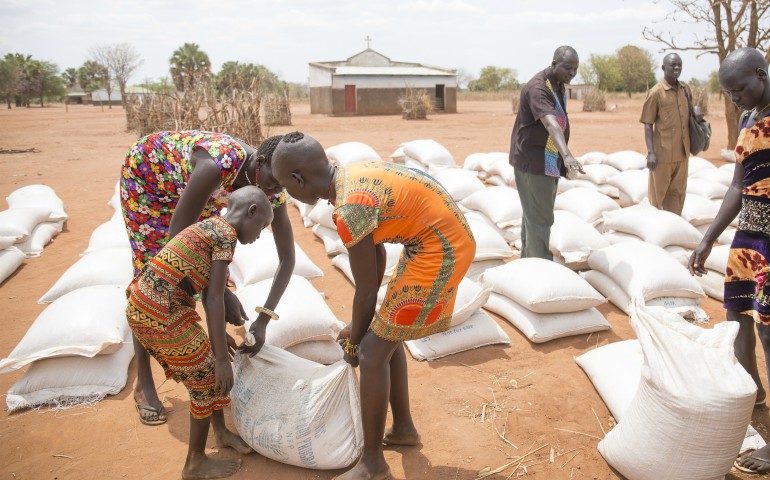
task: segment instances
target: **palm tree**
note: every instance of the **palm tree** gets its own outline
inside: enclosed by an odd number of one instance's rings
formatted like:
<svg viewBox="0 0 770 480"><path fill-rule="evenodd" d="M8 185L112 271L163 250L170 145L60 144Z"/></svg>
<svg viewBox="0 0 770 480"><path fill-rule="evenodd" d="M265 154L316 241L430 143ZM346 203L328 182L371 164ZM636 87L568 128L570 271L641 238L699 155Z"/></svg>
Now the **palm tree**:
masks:
<svg viewBox="0 0 770 480"><path fill-rule="evenodd" d="M77 78L78 72L76 68L70 67L65 70L61 75L67 88L71 88L75 86L78 82Z"/></svg>
<svg viewBox="0 0 770 480"><path fill-rule="evenodd" d="M13 54L9 53L5 55L5 60L10 62L15 65L18 69L20 77L15 102L17 107L22 106L30 107L29 99L30 99L32 92L32 88L29 69L32 62L32 56L19 53Z"/></svg>
<svg viewBox="0 0 770 480"><path fill-rule="evenodd" d="M192 43L184 43L182 46L175 50L169 60L170 64L170 72L174 84L179 91L183 91L185 83L194 82L196 77L203 75L208 76L211 72L211 63L207 54L199 48L198 44Z"/></svg>

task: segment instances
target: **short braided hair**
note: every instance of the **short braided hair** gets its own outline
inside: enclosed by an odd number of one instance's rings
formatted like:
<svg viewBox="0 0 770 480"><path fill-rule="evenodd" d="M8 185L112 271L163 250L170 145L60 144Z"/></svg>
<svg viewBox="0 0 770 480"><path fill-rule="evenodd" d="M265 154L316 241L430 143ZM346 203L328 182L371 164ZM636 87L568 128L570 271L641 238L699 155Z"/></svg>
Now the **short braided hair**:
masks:
<svg viewBox="0 0 770 480"><path fill-rule="evenodd" d="M303 133L298 131L294 131L284 135L282 141L285 143L296 143L304 139L304 135Z"/></svg>
<svg viewBox="0 0 770 480"><path fill-rule="evenodd" d="M263 141L259 146L257 150L257 156L263 157L268 165L271 163L271 159L274 152L277 146L284 137L281 135L276 135L268 138Z"/></svg>

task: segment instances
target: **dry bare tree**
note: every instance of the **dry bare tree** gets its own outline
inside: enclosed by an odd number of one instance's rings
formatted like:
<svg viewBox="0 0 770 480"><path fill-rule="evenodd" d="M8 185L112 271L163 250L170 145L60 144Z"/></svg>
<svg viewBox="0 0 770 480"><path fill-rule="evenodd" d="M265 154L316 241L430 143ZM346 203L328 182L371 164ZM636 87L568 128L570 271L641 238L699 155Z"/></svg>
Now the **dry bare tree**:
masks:
<svg viewBox="0 0 770 480"><path fill-rule="evenodd" d="M112 45L105 45L94 47L91 51L91 55L93 59L108 69L108 76L105 87L109 96L112 90L112 81L116 82L121 94L121 99L124 109L126 105L126 88L127 82L142 62L139 54L131 43L120 43Z"/></svg>
<svg viewBox="0 0 770 480"><path fill-rule="evenodd" d="M698 55L711 54L717 55L720 65L729 53L743 47L756 48L764 51L770 42L770 0L668 0L673 7L666 19L708 26L706 35L696 35L692 41L682 41L669 32L663 32L646 27L642 32L646 39L662 43L665 50L692 51L700 51ZM725 95L724 100L728 132L727 141L728 148L734 148L739 131L738 124L740 112L733 104L729 96ZM770 51L765 56L770 60Z"/></svg>

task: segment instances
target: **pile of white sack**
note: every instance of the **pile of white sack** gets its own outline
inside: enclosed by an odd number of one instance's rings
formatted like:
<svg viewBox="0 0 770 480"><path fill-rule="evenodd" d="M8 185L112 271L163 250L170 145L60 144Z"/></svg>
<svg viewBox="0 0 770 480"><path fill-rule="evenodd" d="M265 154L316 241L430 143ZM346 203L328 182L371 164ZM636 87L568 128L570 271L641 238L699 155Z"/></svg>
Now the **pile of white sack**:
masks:
<svg viewBox="0 0 770 480"><path fill-rule="evenodd" d="M6 198L9 209L0 212L0 284L18 269L25 259L40 256L47 244L63 229L63 225L67 218L63 202L50 187L43 185L31 185L17 189Z"/></svg>

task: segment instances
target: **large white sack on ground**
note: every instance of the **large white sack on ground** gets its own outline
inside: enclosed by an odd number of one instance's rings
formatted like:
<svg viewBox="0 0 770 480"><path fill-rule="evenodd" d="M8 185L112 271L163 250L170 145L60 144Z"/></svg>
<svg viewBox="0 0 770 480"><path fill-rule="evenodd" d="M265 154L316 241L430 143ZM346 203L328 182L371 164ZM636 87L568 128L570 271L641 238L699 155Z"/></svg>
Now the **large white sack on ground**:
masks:
<svg viewBox="0 0 770 480"><path fill-rule="evenodd" d="M685 267L680 264L661 248L647 243L631 241L618 243L592 253L587 261L591 268L599 271L610 277L617 284L632 298L639 298L647 300L665 296L691 298L704 298L704 292Z"/></svg>
<svg viewBox="0 0 770 480"><path fill-rule="evenodd" d="M334 210L334 206L325 201L319 201L310 211L307 216L314 224L319 224L327 228L336 230L336 225L333 220L332 215Z"/></svg>
<svg viewBox="0 0 770 480"><path fill-rule="evenodd" d="M408 157L405 157L404 165L408 168L415 170L426 172L427 172L427 166L418 161L411 158L407 156Z"/></svg>
<svg viewBox="0 0 770 480"><path fill-rule="evenodd" d="M677 245L694 249L702 239L703 235L685 219L673 213L652 207L646 200L638 205L604 213L602 228L606 231L614 231L632 234L641 238L646 242L656 245L662 248L671 245Z"/></svg>
<svg viewBox="0 0 770 480"><path fill-rule="evenodd" d="M244 245L239 242L235 249L233 261L243 276L242 280L244 285L248 285L273 278L279 265L279 260L273 234L267 230L263 230L258 240L253 243ZM292 275L299 275L308 278L313 278L323 276L323 271L311 261L299 245L295 241L295 266Z"/></svg>
<svg viewBox="0 0 770 480"><path fill-rule="evenodd" d="M0 236L0 250L4 250L13 246L19 241L18 237L14 236Z"/></svg>
<svg viewBox="0 0 770 480"><path fill-rule="evenodd" d="M710 170L717 170L716 166L708 160L700 157L694 156L690 156L688 160L688 176L691 176L696 173L701 171Z"/></svg>
<svg viewBox="0 0 770 480"><path fill-rule="evenodd" d="M331 262L333 266L337 268L351 283L351 284L355 285L355 282L350 264L349 254L345 253L344 254L340 254L332 258Z"/></svg>
<svg viewBox="0 0 770 480"><path fill-rule="evenodd" d="M675 245L671 245L664 248L669 254L681 264L686 267L688 267L689 259L692 253L692 250L687 248Z"/></svg>
<svg viewBox="0 0 770 480"><path fill-rule="evenodd" d="M470 195L474 193L485 189L483 182L471 171L460 168L447 168L435 173L434 177L444 188L455 201L461 201Z"/></svg>
<svg viewBox="0 0 770 480"><path fill-rule="evenodd" d="M19 380L10 388L6 397L7 409L11 412L25 408L31 408L47 405L57 409L73 407L83 404L92 404L108 395L116 395L125 387L127 380L127 371L134 354L133 341L129 333L118 350L111 354L92 357L74 356L42 359L33 363Z"/></svg>
<svg viewBox="0 0 770 480"><path fill-rule="evenodd" d="M691 224L696 227L704 224L708 224L712 223L720 208L720 204L699 195L691 194L686 194L681 216Z"/></svg>
<svg viewBox="0 0 770 480"><path fill-rule="evenodd" d="M620 209L617 203L607 196L593 189L574 188L567 191L556 196L554 207L557 210L569 211L584 221L589 223L593 223L601 219L603 213Z"/></svg>
<svg viewBox="0 0 770 480"><path fill-rule="evenodd" d="M424 165L433 164L454 166L455 162L450 152L443 146L434 140L426 139L421 139L408 142L402 145L406 156Z"/></svg>
<svg viewBox="0 0 770 480"><path fill-rule="evenodd" d="M727 227L717 239L718 244L726 245L730 245L734 238L737 229L733 227ZM705 230L703 233L705 234Z"/></svg>
<svg viewBox="0 0 770 480"><path fill-rule="evenodd" d="M478 279L482 284L491 287L495 293L500 294L537 313L564 313L581 311L604 303L605 299L579 275L568 268L551 261L538 258L522 258L488 270Z"/></svg>
<svg viewBox="0 0 770 480"><path fill-rule="evenodd" d="M46 246L51 242L53 238L61 232L63 227L63 220L56 222L43 222L37 225L24 242L17 244L18 248L25 253L27 258L31 258L40 256Z"/></svg>
<svg viewBox="0 0 770 480"><path fill-rule="evenodd" d="M491 164L486 170L487 174L490 176L498 176L503 179L504 182L509 185L515 185L515 175L513 166L509 162L506 153L506 157Z"/></svg>
<svg viewBox="0 0 770 480"><path fill-rule="evenodd" d="M612 177L608 182L611 185L618 188L620 194L619 199L621 206L626 207L640 203L644 198L648 197L648 169L642 170L632 170L624 171Z"/></svg>
<svg viewBox="0 0 770 480"><path fill-rule="evenodd" d="M474 281L477 281L479 276L489 269L503 265L505 262L501 259L493 259L489 260L473 261L471 265L465 275L465 277Z"/></svg>
<svg viewBox="0 0 770 480"><path fill-rule="evenodd" d="M383 243L386 251L386 264L382 284L386 284L390 279L397 266L404 248L402 244ZM354 286L355 282L353 276L349 256L346 252L332 258L332 265L339 269Z"/></svg>
<svg viewBox="0 0 770 480"><path fill-rule="evenodd" d="M4 282L8 277L12 275L25 260L26 256L22 251L14 247L10 247L0 251L0 283Z"/></svg>
<svg viewBox="0 0 770 480"><path fill-rule="evenodd" d="M592 251L610 246L609 242L590 224L568 211L558 210L554 212L554 223L551 228L549 240L549 248L552 253L563 258L567 264L585 262Z"/></svg>
<svg viewBox="0 0 770 480"><path fill-rule="evenodd" d="M476 192L468 196L462 200L461 205L468 209L481 212L500 228L511 225L520 225L523 212L518 191L508 186L492 186Z"/></svg>
<svg viewBox="0 0 770 480"><path fill-rule="evenodd" d="M752 414L756 392L756 385L734 357L733 345L738 329L737 322L724 322L709 330L690 324L680 317L659 308L644 307L635 302L631 308L631 323L639 340L645 358L637 393L618 424L598 445L599 451L609 464L630 480L657 480L663 478L682 480L720 479L730 470L743 442Z"/></svg>
<svg viewBox="0 0 770 480"><path fill-rule="evenodd" d="M501 177L496 175L491 176L487 176L484 180L486 183L492 186L506 187L507 186L515 187L515 183L510 183Z"/></svg>
<svg viewBox="0 0 770 480"><path fill-rule="evenodd" d="M720 151L722 159L728 162L736 162L736 158L734 150L724 148Z"/></svg>
<svg viewBox="0 0 770 480"><path fill-rule="evenodd" d="M618 188L609 184L603 184L597 186L597 191L611 198L615 199L619 199L620 192Z"/></svg>
<svg viewBox="0 0 770 480"><path fill-rule="evenodd" d="M594 190L598 191L598 185L590 181L586 180L576 179L572 180L568 179L560 178L557 187L557 193L563 193L569 190L577 188Z"/></svg>
<svg viewBox="0 0 770 480"><path fill-rule="evenodd" d="M604 234L604 235L608 242L612 245L619 243L632 241L633 242L645 242L642 238L632 234L621 232L611 231Z"/></svg>
<svg viewBox="0 0 770 480"><path fill-rule="evenodd" d="M510 345L510 340L508 336L496 322L487 314L482 309L475 313L465 322L446 331L415 340L404 341L410 353L417 361L434 360L450 355L489 345L502 344Z"/></svg>
<svg viewBox="0 0 770 480"><path fill-rule="evenodd" d="M274 312L280 316L279 320L271 320L267 326L265 343L281 348L287 348L303 342L323 340L334 340L339 329L338 321L319 292L310 283L307 279L296 275L291 277L290 281ZM245 287L236 293L239 298L250 320L245 325L248 340L253 343L249 328L258 315L254 309L259 306L263 306L272 286L272 278Z"/></svg>
<svg viewBox="0 0 770 480"><path fill-rule="evenodd" d="M610 325L601 313L595 307L575 312L563 313L535 313L502 295L493 293L490 297L484 308L501 316L519 330L526 338L535 343L541 343L563 337L611 329Z"/></svg>
<svg viewBox="0 0 770 480"><path fill-rule="evenodd" d="M513 251L506 241L504 237L496 230L482 221L470 218L468 222L474 237L476 244L476 249L474 261L494 259L499 259L508 258L514 255Z"/></svg>
<svg viewBox="0 0 770 480"><path fill-rule="evenodd" d="M607 154L603 152L593 151L582 155L576 158L584 165L601 164L606 160Z"/></svg>
<svg viewBox="0 0 770 480"><path fill-rule="evenodd" d="M702 276L696 276L695 278L706 294L710 297L721 302L724 302L724 293L725 275L709 269L706 274Z"/></svg>
<svg viewBox="0 0 770 480"><path fill-rule="evenodd" d="M360 416L360 399L357 380L353 368L343 361L327 366L303 359L281 349L266 344L255 357L236 353L233 365L235 382L230 394L233 423L244 441L261 455L279 462L311 469L339 469L349 466L359 458L363 445L363 434Z"/></svg>
<svg viewBox="0 0 770 480"><path fill-rule="evenodd" d="M603 295L606 299L625 313L629 313L630 296L611 278L603 273L596 270L589 270L579 273L590 285Z"/></svg>
<svg viewBox="0 0 770 480"><path fill-rule="evenodd" d="M520 238L520 225L516 226L510 225L503 228L494 223L489 217L480 211L473 210L469 210L463 213L468 223L476 222L485 224L497 233L506 243L510 244L518 238ZM465 207L460 206L461 210Z"/></svg>
<svg viewBox="0 0 770 480"><path fill-rule="evenodd" d="M90 237L87 249L83 252L86 254L102 249L109 248L130 248L130 244L128 235L124 221L122 219L112 219L96 227Z"/></svg>
<svg viewBox="0 0 770 480"><path fill-rule="evenodd" d="M686 193L695 194L710 199L723 199L729 187L719 182L695 178L689 178L687 182L687 186Z"/></svg>
<svg viewBox="0 0 770 480"><path fill-rule="evenodd" d="M620 171L639 170L644 169L647 165L647 158L641 153L629 150L624 150L608 154L604 161L604 163L613 167Z"/></svg>
<svg viewBox="0 0 770 480"><path fill-rule="evenodd" d="M124 286L90 286L68 293L57 300L40 313L8 357L0 360L0 374L12 371L39 359L61 356L76 355L91 357L96 355L113 353L119 348L129 331L126 315L126 298Z"/></svg>
<svg viewBox="0 0 770 480"><path fill-rule="evenodd" d="M622 421L625 413L635 396L638 388L644 357L638 340L632 339L613 343L594 349L575 358L576 362L584 371L591 381L596 390L617 422Z"/></svg>
<svg viewBox="0 0 770 480"><path fill-rule="evenodd" d="M406 158L406 154L405 154L403 149L403 145L400 145L389 157L394 163L403 164L404 164Z"/></svg>
<svg viewBox="0 0 770 480"><path fill-rule="evenodd" d="M354 141L347 142L330 147L325 150L327 158L333 163L341 166L345 166L349 164L364 161L377 161L382 160L375 150L368 145L361 142Z"/></svg>
<svg viewBox="0 0 770 480"><path fill-rule="evenodd" d="M734 175L735 169L735 163L728 163L718 167L718 170L721 170L729 172L731 176Z"/></svg>
<svg viewBox="0 0 770 480"><path fill-rule="evenodd" d="M483 287L476 282L467 278L463 278L458 288L454 307L450 327L454 327L463 323L468 320L471 316L486 304L492 291L491 287ZM387 289L387 285L382 285L378 291L377 300L377 309L383 303Z"/></svg>
<svg viewBox="0 0 770 480"><path fill-rule="evenodd" d="M325 250L328 256L333 256L342 253L347 253L347 250L340 238L336 229L327 228L320 224L318 224L313 226L312 231L316 237L318 237L323 242Z"/></svg>
<svg viewBox="0 0 770 480"><path fill-rule="evenodd" d="M43 208L31 208L19 207L7 210L0 211L0 236L5 237L15 237L17 242L26 239L32 232L37 225L42 222L49 221L49 217L50 211Z"/></svg>
<svg viewBox="0 0 770 480"><path fill-rule="evenodd" d="M728 187L731 185L734 171L730 170L730 171L719 168L713 168L715 169L701 170L689 176L688 179L696 179L711 182L718 183Z"/></svg>
<svg viewBox="0 0 770 480"><path fill-rule="evenodd" d="M609 165L603 164L591 164L583 166L584 173L578 173L576 178L582 180L587 180L598 185L607 183L611 177L621 172L617 169Z"/></svg>
<svg viewBox="0 0 770 480"><path fill-rule="evenodd" d="M287 351L301 358L325 365L330 365L343 359L343 349L335 340L320 340L316 341L305 342L286 348Z"/></svg>
<svg viewBox="0 0 770 480"><path fill-rule="evenodd" d="M485 159L488 154L486 153L472 153L466 157L463 163L463 168L469 170L478 172L483 171L482 160Z"/></svg>
<svg viewBox="0 0 770 480"><path fill-rule="evenodd" d="M705 268L709 269L721 274L725 274L730 252L730 245L720 245L712 248L711 252L705 262Z"/></svg>
<svg viewBox="0 0 770 480"><path fill-rule="evenodd" d="M315 206L300 201L292 197L287 194L287 198L289 203L293 204L297 209L303 221L303 226L306 228L310 227L314 224L308 217L309 214Z"/></svg>
<svg viewBox="0 0 770 480"><path fill-rule="evenodd" d="M48 218L44 221L65 221L68 217L65 211L63 201L58 197L53 189L45 185L30 185L18 189L13 192L6 198L9 208L29 208L42 209L48 211Z"/></svg>
<svg viewBox="0 0 770 480"><path fill-rule="evenodd" d="M95 251L83 256L65 271L52 287L37 301L41 304L51 303L63 295L84 287L100 285L115 285L126 288L133 278L132 251L128 248L110 248Z"/></svg>

